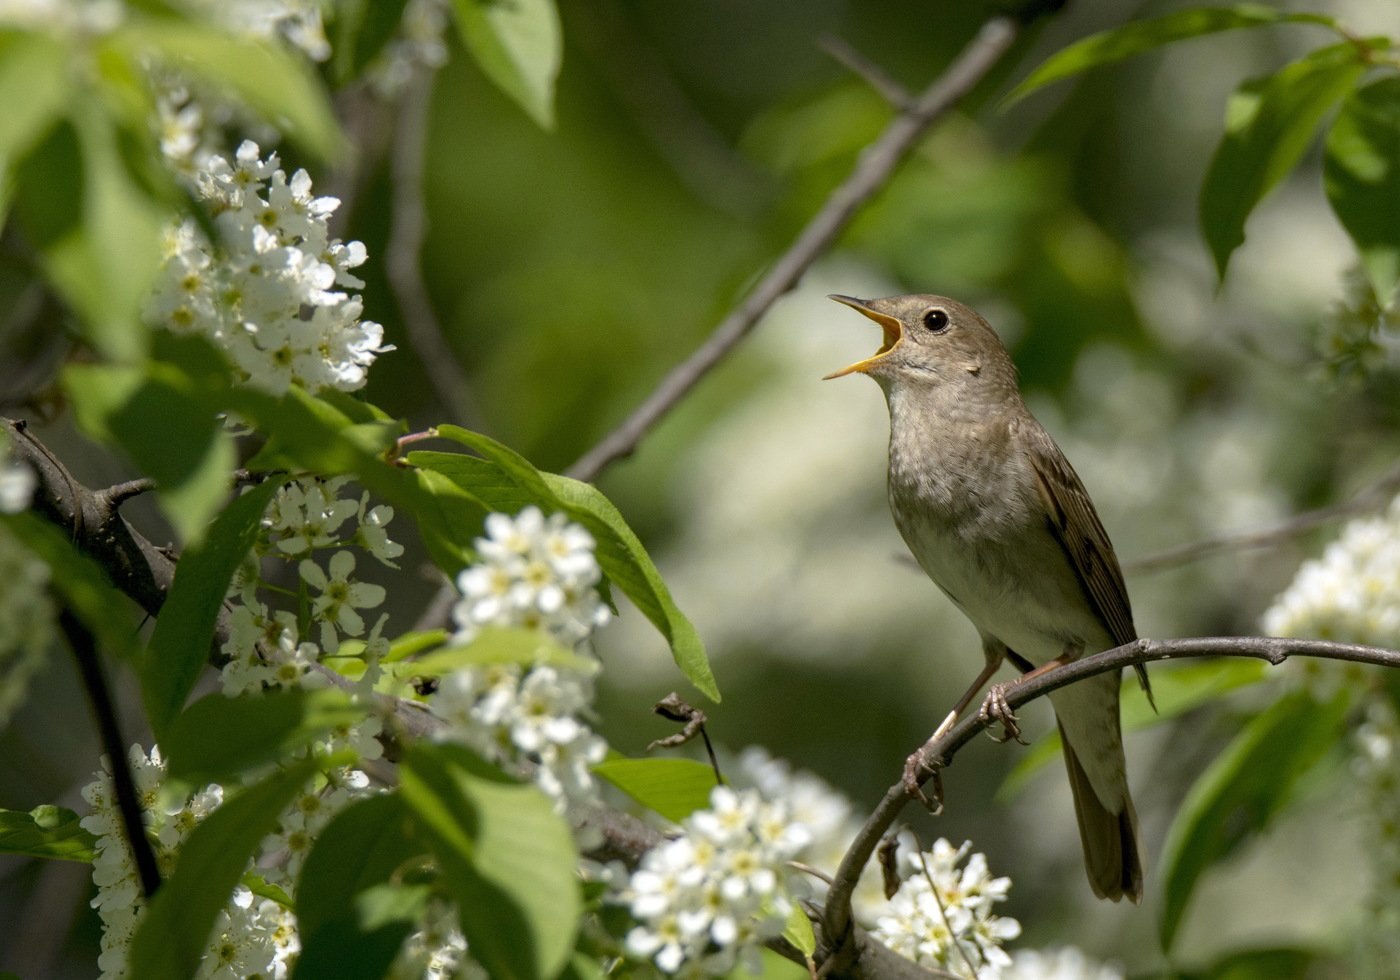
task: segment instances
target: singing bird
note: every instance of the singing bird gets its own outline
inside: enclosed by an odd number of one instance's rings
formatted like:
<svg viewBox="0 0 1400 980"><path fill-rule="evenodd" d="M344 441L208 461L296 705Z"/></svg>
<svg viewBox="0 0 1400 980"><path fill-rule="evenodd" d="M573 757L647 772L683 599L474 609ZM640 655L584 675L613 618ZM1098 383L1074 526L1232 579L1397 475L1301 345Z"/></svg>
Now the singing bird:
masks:
<svg viewBox="0 0 1400 980"><path fill-rule="evenodd" d="M913 295L868 300L832 295L880 325L885 337L877 353L827 377L861 372L873 378L884 391L890 415L888 496L895 523L920 567L978 629L987 663L942 727L949 725L1007 659L1024 674L1136 640L1128 594L1114 550L1083 484L1056 443L1027 408L1020 393L1016 368L993 328L974 310L945 296ZM1129 792L1119 715L1120 678L1116 672L1094 676L1052 693L1091 889L1100 898L1140 902L1143 891L1143 864L1135 811ZM1014 734L1014 720L1004 706L1004 685L997 685L982 709L1002 716ZM925 762L917 753L909 759L914 774ZM1144 669L1138 674L1150 697Z"/></svg>

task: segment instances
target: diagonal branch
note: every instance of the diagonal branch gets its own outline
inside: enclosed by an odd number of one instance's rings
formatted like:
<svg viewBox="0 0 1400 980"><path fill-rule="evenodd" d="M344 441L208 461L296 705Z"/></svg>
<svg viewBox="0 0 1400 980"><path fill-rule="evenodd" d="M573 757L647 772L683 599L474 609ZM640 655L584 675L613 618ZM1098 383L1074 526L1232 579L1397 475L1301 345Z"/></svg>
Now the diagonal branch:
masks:
<svg viewBox="0 0 1400 980"><path fill-rule="evenodd" d="M1081 659L1014 684L1007 690L1007 701L1012 710L1080 679L1154 661L1226 656L1262 659L1276 666L1295 656L1319 658L1400 668L1400 650L1316 640L1263 637L1208 637L1161 640L1143 639ZM856 836L842 860L829 890L822 922L825 935L839 938L830 955L841 955L841 938L852 928L851 898L860 874L879 843L910 799L901 778L890 787ZM974 714L962 720L945 734L926 742L920 752L943 767L949 764L956 752L993 723Z"/></svg>
<svg viewBox="0 0 1400 980"><path fill-rule="evenodd" d="M621 424L570 467L568 476L591 482L612 462L630 455L644 436L751 330L774 303L797 285L806 270L832 245L858 212L885 184L919 139L995 67L1019 35L1022 21L1007 15L989 19L942 75L898 112L875 142L861 152L850 175L833 191L792 243L700 347L667 374L649 396Z"/></svg>

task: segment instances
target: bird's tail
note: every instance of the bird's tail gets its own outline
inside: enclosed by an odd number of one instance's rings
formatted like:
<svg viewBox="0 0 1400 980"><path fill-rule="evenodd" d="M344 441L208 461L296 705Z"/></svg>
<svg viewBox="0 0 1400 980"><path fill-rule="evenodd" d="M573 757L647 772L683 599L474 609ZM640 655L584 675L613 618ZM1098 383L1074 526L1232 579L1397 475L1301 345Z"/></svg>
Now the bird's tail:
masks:
<svg viewBox="0 0 1400 980"><path fill-rule="evenodd" d="M1143 895L1144 869L1134 805L1125 787L1119 812L1113 812L1100 800L1061 725L1060 729L1066 767L1072 792L1090 886L1097 897L1118 901L1125 897L1135 904L1140 903Z"/></svg>

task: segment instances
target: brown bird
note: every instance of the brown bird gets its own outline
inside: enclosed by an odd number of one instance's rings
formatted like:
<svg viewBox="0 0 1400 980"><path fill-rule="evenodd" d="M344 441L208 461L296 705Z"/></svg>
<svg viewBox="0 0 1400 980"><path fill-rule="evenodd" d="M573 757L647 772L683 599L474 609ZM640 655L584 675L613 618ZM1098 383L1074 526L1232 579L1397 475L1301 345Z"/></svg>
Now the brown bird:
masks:
<svg viewBox="0 0 1400 980"><path fill-rule="evenodd" d="M868 300L831 295L882 326L884 341L876 354L829 376L866 373L883 388L890 416L888 496L895 523L919 565L978 629L987 665L939 729L945 731L1006 659L1025 674L1136 640L1128 595L1115 553L1086 490L1060 449L1023 403L1015 366L992 327L974 309L939 295L915 295ZM1129 791L1120 724L1118 674L1101 674L1052 693L1091 887L1099 898L1142 900L1143 868L1136 815ZM995 685L981 709L1005 722L1008 735L1019 734L1004 699L1004 685ZM925 761L917 752L909 761L905 780L915 792ZM1146 672L1138 674L1147 691Z"/></svg>

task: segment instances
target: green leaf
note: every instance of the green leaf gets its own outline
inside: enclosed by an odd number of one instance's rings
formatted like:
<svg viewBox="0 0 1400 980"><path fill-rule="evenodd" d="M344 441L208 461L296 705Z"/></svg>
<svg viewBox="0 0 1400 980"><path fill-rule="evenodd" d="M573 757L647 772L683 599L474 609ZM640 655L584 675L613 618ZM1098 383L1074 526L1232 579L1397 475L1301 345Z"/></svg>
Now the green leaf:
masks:
<svg viewBox="0 0 1400 980"><path fill-rule="evenodd" d="M421 504L412 512L425 545L437 566L452 579L475 559L472 539L490 508L448 476L430 469L416 468L410 471L417 482Z"/></svg>
<svg viewBox="0 0 1400 980"><path fill-rule="evenodd" d="M1308 692L1296 691L1286 695L1252 719L1193 785L1168 832L1160 864L1164 895L1161 930L1164 949L1170 949L1198 881L1211 866L1234 852L1242 843L1265 828L1290 799L1297 781L1334 746L1350 703L1345 691L1326 704L1317 703Z"/></svg>
<svg viewBox="0 0 1400 980"><path fill-rule="evenodd" d="M606 760L594 766L592 771L641 804L677 824L696 811L709 808L712 790L718 785L712 767L694 760L673 758L637 759L618 758Z"/></svg>
<svg viewBox="0 0 1400 980"><path fill-rule="evenodd" d="M598 669L597 661L579 655L559 644L542 631L523 628L488 627L481 629L470 642L435 651L416 660L404 662L405 672L418 676L439 676L467 666L508 663L525 665L544 664L590 674Z"/></svg>
<svg viewBox="0 0 1400 980"><path fill-rule="evenodd" d="M93 560L79 551L62 531L33 512L23 512L18 514L0 515L17 537L48 566L52 585L62 598L64 604L96 637L103 652L129 662L137 661L142 651L136 635L137 624L134 618L120 611L132 608L130 601L110 583L104 569Z"/></svg>
<svg viewBox="0 0 1400 980"><path fill-rule="evenodd" d="M207 817L190 835L182 847L175 873L163 884L150 903L130 946L130 976L149 980L186 980L196 973L217 916L239 882L262 838L274 828L279 814L318 769L318 759L306 759L242 791Z"/></svg>
<svg viewBox="0 0 1400 980"><path fill-rule="evenodd" d="M1225 133L1206 174L1200 197L1200 217L1203 233L1216 264L1218 275L1223 280L1231 254L1245 240L1245 221L1261 199L1298 163L1326 112L1347 93L1365 69L1352 45L1343 44L1320 49L1290 64L1272 76L1247 82L1232 96L1227 113Z"/></svg>
<svg viewBox="0 0 1400 980"><path fill-rule="evenodd" d="M543 129L553 128L554 89L562 57L562 35L558 12L553 0L452 0L462 42L486 76L523 109Z"/></svg>
<svg viewBox="0 0 1400 980"><path fill-rule="evenodd" d="M73 811L53 805L41 805L28 812L0 810L0 852L42 858L89 862L95 859L95 836L80 826L78 815Z"/></svg>
<svg viewBox="0 0 1400 980"><path fill-rule="evenodd" d="M220 425L206 394L182 368L171 363L150 362L137 366L114 364L73 364L64 369L63 382L80 425L94 438L117 442L139 469L157 481L161 504L184 541L191 544L200 541L213 514L223 506L236 462L236 451L230 436Z"/></svg>
<svg viewBox="0 0 1400 980"><path fill-rule="evenodd" d="M1128 677L1123 686L1122 709L1122 730L1128 732L1150 727L1180 716L1205 704L1214 702L1231 691L1258 683L1266 679L1271 668L1262 661L1233 658L1220 658L1213 660L1184 661L1163 670L1165 664L1152 665L1152 684L1158 711L1154 712L1143 695L1135 677ZM1060 756L1061 742L1058 731L1054 730L1034 744L1007 775L997 792L997 798L1004 801L1021 792L1040 768Z"/></svg>
<svg viewBox="0 0 1400 980"><path fill-rule="evenodd" d="M1387 303L1400 279L1400 171L1400 77L1388 75L1357 90L1344 100L1326 141L1324 168L1325 192L1336 216L1355 242L1380 304Z"/></svg>
<svg viewBox="0 0 1400 980"><path fill-rule="evenodd" d="M596 557L603 572L664 635L683 674L705 695L718 703L721 698L698 632L676 605L654 563L617 508L594 486L559 475L541 472L516 452L489 438L455 426L439 426L437 434L463 444L483 455L484 461L458 454L419 451L408 454L407 463L444 475L491 509L513 514L531 503L548 512L561 511L588 530L596 542Z"/></svg>
<svg viewBox="0 0 1400 980"><path fill-rule="evenodd" d="M0 30L0 104L7 108L0 116L0 185L4 184L15 165L59 118L72 92L72 78L64 45L45 34Z"/></svg>
<svg viewBox="0 0 1400 980"><path fill-rule="evenodd" d="M782 935L785 939L806 956L810 959L816 952L816 941L812 923L801 904L795 902L789 916Z"/></svg>
<svg viewBox="0 0 1400 980"><path fill-rule="evenodd" d="M413 631L403 634L392 641L388 650L383 656L381 662L387 665L415 657L425 652L447 644L452 636L445 628L421 631Z"/></svg>
<svg viewBox="0 0 1400 980"><path fill-rule="evenodd" d="M231 95L289 135L291 139L327 162L338 156L345 145L328 96L314 72L302 60L279 45L219 30L198 22L169 18L132 18L105 38L105 47L138 65L150 60L207 84L211 89Z"/></svg>
<svg viewBox="0 0 1400 980"><path fill-rule="evenodd" d="M1037 89L1091 69L1114 63L1171 43L1229 30L1285 23L1306 23L1335 28L1335 20L1324 15L1305 13L1287 13L1254 3L1224 8L1187 8L1153 19L1131 21L1121 26L1091 35L1051 55L1002 100L1002 108L1009 107Z"/></svg>
<svg viewBox="0 0 1400 980"><path fill-rule="evenodd" d="M293 974L294 980L313 978L382 978L405 938L421 924L420 919L430 894L429 886L401 880L408 865L425 855L426 845L409 837L408 811L397 794L387 793L353 803L336 815L320 834L298 880L296 912L303 945Z"/></svg>
<svg viewBox="0 0 1400 980"><path fill-rule="evenodd" d="M462 746L416 744L403 759L400 771L402 797L431 844L443 874L443 882L458 904L461 926L473 954L491 976L507 979L556 976L569 960L583 904L576 872L577 854L569 827L555 811L552 802L535 788L513 782Z"/></svg>
<svg viewBox="0 0 1400 980"><path fill-rule="evenodd" d="M168 760L168 777L196 785L212 782L228 782L247 771L270 762L285 759L333 729L353 724L365 717L367 709L354 703L348 694L336 687L312 691L296 689L277 690L231 698L217 692L199 699L177 717L161 744Z"/></svg>
<svg viewBox="0 0 1400 980"><path fill-rule="evenodd" d="M217 518L202 541L182 554L172 586L158 616L142 675L143 696L149 720L158 739L163 742L167 727L185 702L206 662L218 619L232 577L253 546L264 511L279 487L277 480L268 480L235 498Z"/></svg>

